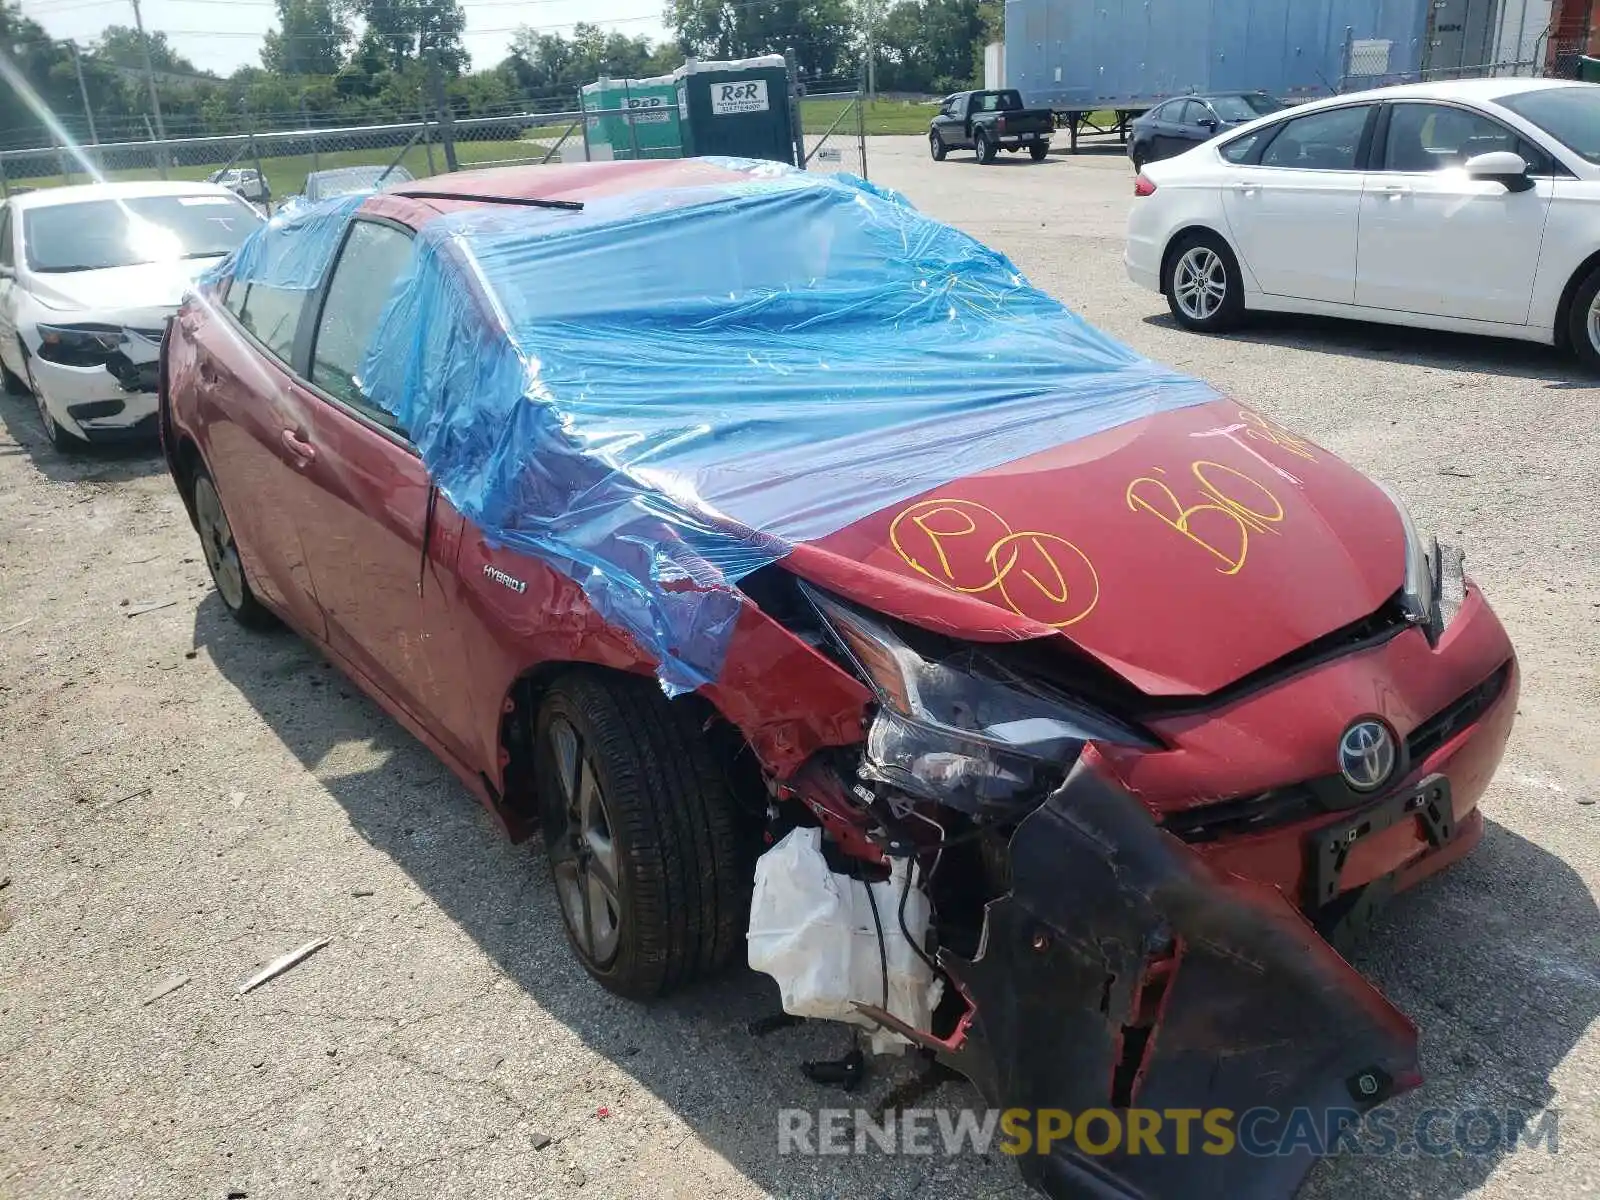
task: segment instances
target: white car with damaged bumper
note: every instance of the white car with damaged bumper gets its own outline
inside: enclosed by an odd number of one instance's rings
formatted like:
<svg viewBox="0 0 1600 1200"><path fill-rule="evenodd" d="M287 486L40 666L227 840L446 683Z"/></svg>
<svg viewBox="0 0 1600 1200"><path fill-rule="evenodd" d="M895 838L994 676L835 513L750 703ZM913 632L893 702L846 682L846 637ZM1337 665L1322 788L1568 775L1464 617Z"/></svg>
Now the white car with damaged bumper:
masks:
<svg viewBox="0 0 1600 1200"><path fill-rule="evenodd" d="M68 450L89 442L155 435L157 359L165 325L199 273L236 247L263 220L248 204L223 187L208 184L154 182L66 187L19 195L0 205L0 364L8 392L32 394L47 435L58 449Z"/></svg>

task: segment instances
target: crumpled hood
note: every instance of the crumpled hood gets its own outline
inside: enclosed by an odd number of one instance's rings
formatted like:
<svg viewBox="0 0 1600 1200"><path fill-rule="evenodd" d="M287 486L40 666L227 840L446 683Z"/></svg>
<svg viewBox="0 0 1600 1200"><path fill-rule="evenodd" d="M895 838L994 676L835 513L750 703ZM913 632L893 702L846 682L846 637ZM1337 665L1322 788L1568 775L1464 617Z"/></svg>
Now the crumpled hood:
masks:
<svg viewBox="0 0 1600 1200"><path fill-rule="evenodd" d="M217 261L209 257L76 272L30 274L28 291L48 307L65 310L85 310L95 313L109 313L124 310L175 310L198 275Z"/></svg>
<svg viewBox="0 0 1600 1200"><path fill-rule="evenodd" d="M1061 634L1150 695L1207 695L1324 635L1376 612L1404 583L1404 529L1391 501L1376 485L1333 455L1234 402L1219 401L1150 417L974 475L872 515L789 556L790 570L885 614L964 640L993 641Z"/></svg>

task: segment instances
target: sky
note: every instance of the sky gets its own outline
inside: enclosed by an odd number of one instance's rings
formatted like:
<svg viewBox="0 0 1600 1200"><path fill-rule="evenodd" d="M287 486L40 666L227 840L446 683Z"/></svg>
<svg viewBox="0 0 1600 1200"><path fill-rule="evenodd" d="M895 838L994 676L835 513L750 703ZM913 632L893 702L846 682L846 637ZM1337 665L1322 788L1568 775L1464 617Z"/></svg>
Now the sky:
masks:
<svg viewBox="0 0 1600 1200"><path fill-rule="evenodd" d="M506 56L513 31L522 24L566 35L575 22L586 20L630 34L659 39L665 35L661 20L664 0L607 0L600 6L586 0L460 0L468 18L465 42L476 70L495 65ZM276 10L271 0L141 0L146 29L167 33L170 45L201 68L225 75L242 65L259 66L263 34L275 26ZM21 0L22 11L54 36L88 46L108 24L134 25L131 0Z"/></svg>

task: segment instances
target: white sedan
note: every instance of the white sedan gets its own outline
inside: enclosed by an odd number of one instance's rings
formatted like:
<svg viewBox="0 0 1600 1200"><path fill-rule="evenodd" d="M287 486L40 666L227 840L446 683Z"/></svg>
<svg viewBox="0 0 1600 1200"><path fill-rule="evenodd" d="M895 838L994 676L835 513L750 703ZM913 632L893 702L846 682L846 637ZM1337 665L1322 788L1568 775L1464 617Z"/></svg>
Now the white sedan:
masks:
<svg viewBox="0 0 1600 1200"><path fill-rule="evenodd" d="M1186 328L1211 332L1235 326L1248 309L1309 313L1570 345L1585 364L1600 371L1600 86L1553 80L1502 78L1405 85L1311 103L1259 120L1173 159L1146 166L1137 179L1124 263L1133 282L1166 295L1174 318Z"/></svg>
<svg viewBox="0 0 1600 1200"><path fill-rule="evenodd" d="M48 436L58 449L69 450L86 442L155 434L157 358L165 326L197 274L240 244L263 221L258 213L230 190L210 183L140 182L50 188L15 196L0 205L0 370L7 392L32 394Z"/></svg>

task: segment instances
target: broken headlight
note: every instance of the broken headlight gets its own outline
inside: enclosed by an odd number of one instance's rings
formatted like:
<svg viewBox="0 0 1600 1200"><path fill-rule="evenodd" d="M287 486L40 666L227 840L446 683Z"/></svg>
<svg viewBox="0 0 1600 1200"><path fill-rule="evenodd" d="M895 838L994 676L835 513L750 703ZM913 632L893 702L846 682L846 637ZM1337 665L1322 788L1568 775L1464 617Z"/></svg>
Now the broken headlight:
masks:
<svg viewBox="0 0 1600 1200"><path fill-rule="evenodd" d="M1395 508L1403 527L1406 551L1405 573L1402 591L1402 605L1408 620L1422 627L1430 642L1434 644L1459 613L1465 598L1464 554L1459 548L1441 543L1435 538L1421 535L1407 506L1394 492L1384 488Z"/></svg>
<svg viewBox="0 0 1600 1200"><path fill-rule="evenodd" d="M1088 740L1149 745L1141 733L1044 683L1022 677L975 645L949 642L934 649L915 649L883 619L805 588L834 637L876 695L880 706L869 729L862 776L973 814L1013 808L1019 800L1037 800L1060 783Z"/></svg>
<svg viewBox="0 0 1600 1200"><path fill-rule="evenodd" d="M123 329L117 326L94 324L70 325L55 325L40 323L37 328L40 340L39 357L49 362L76 367L104 366L119 351L125 336Z"/></svg>

